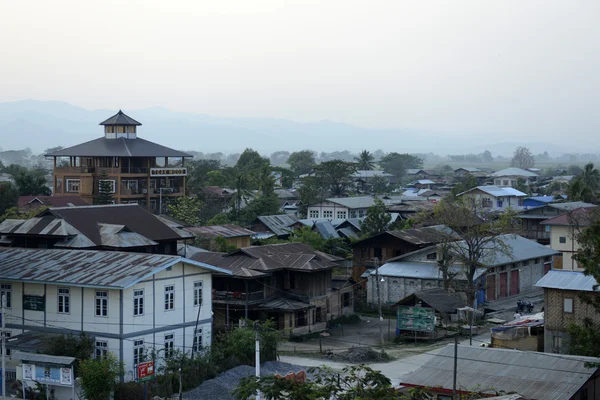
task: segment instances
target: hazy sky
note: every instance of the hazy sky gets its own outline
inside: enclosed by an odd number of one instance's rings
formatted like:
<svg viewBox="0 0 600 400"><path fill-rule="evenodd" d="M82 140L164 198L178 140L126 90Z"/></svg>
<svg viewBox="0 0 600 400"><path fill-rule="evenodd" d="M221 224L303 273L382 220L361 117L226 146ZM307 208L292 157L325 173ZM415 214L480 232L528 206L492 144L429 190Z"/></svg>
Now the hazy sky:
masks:
<svg viewBox="0 0 600 400"><path fill-rule="evenodd" d="M370 127L418 128L443 132L500 133L507 139L526 133L541 139L588 138L599 130L600 70L600 1L517 0L431 1L273 0L107 1L83 0L22 1L0 0L0 102L24 99L61 100L87 108L138 108L157 106L221 116L281 117L302 121L327 119Z"/></svg>

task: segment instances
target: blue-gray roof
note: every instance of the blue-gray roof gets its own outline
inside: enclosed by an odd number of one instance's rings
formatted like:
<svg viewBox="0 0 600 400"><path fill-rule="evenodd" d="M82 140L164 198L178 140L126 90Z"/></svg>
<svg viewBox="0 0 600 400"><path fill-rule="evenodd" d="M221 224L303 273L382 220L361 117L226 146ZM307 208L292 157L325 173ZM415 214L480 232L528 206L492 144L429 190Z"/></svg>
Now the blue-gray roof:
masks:
<svg viewBox="0 0 600 400"><path fill-rule="evenodd" d="M525 197L528 195L516 189L509 187L503 187L488 185L484 186L478 186L466 191L459 194L458 196L478 190L482 191L494 197Z"/></svg>
<svg viewBox="0 0 600 400"><path fill-rule="evenodd" d="M594 291L594 286L598 285L594 277L583 274L582 272L570 271L551 270L537 282L535 286L543 288L582 291Z"/></svg>
<svg viewBox="0 0 600 400"><path fill-rule="evenodd" d="M315 223L314 228L324 239L337 238L339 238L339 235L330 221L319 221Z"/></svg>
<svg viewBox="0 0 600 400"><path fill-rule="evenodd" d="M379 267L378 273L383 276L428 279L444 279L438 265L434 262L399 262L389 262ZM465 280L464 267L459 265L449 267L450 271L458 274L454 279ZM475 280L485 273L485 269L481 268L476 271ZM370 274L375 276L375 270L372 270Z"/></svg>
<svg viewBox="0 0 600 400"><path fill-rule="evenodd" d="M512 176L529 177L535 177L539 176L535 173L519 168L514 167L510 167L493 173L492 172L491 176L496 177Z"/></svg>
<svg viewBox="0 0 600 400"><path fill-rule="evenodd" d="M499 245L490 245L485 252L486 253L481 261L484 266L491 267L532 259L560 254L560 252L518 235L510 234L498 236L496 243L502 242L505 248ZM452 245L460 246L464 245L464 242L458 242Z"/></svg>

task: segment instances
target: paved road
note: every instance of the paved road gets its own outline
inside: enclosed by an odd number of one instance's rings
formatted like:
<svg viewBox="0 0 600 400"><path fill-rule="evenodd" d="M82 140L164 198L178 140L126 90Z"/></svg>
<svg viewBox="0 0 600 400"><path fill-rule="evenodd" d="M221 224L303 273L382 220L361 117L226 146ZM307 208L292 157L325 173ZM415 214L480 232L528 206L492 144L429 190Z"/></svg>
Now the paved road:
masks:
<svg viewBox="0 0 600 400"><path fill-rule="evenodd" d="M420 348L406 349L405 357L386 363L377 363L367 364L372 368L380 371L392 381L392 385L397 386L401 381L402 376L415 371L435 356L445 344L440 344L440 347L418 354ZM326 365L335 370L340 370L348 365L343 363L324 360L292 356L281 356L280 360L287 363L309 367L313 367ZM489 342L489 332L473 337L473 346L478 346L483 342ZM469 345L469 338L458 341L462 345Z"/></svg>

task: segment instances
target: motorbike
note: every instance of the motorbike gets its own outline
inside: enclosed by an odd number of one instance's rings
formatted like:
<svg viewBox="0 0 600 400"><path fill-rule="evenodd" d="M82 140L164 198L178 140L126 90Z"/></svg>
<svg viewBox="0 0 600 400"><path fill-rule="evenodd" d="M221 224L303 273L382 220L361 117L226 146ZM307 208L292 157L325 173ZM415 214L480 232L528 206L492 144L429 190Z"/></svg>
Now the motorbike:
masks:
<svg viewBox="0 0 600 400"><path fill-rule="evenodd" d="M528 313L532 313L534 308L534 304L529 301L526 302L518 299L517 303L516 312L519 313L524 312Z"/></svg>

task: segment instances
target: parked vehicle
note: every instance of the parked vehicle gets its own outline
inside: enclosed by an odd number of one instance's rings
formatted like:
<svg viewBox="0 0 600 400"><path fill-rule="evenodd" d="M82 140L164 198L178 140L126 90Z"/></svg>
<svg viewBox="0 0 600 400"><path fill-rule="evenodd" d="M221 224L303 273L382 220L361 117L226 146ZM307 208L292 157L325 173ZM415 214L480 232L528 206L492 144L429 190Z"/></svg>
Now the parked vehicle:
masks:
<svg viewBox="0 0 600 400"><path fill-rule="evenodd" d="M517 303L516 312L519 313L524 312L528 313L532 313L534 308L534 304L530 301L526 301L518 300Z"/></svg>

